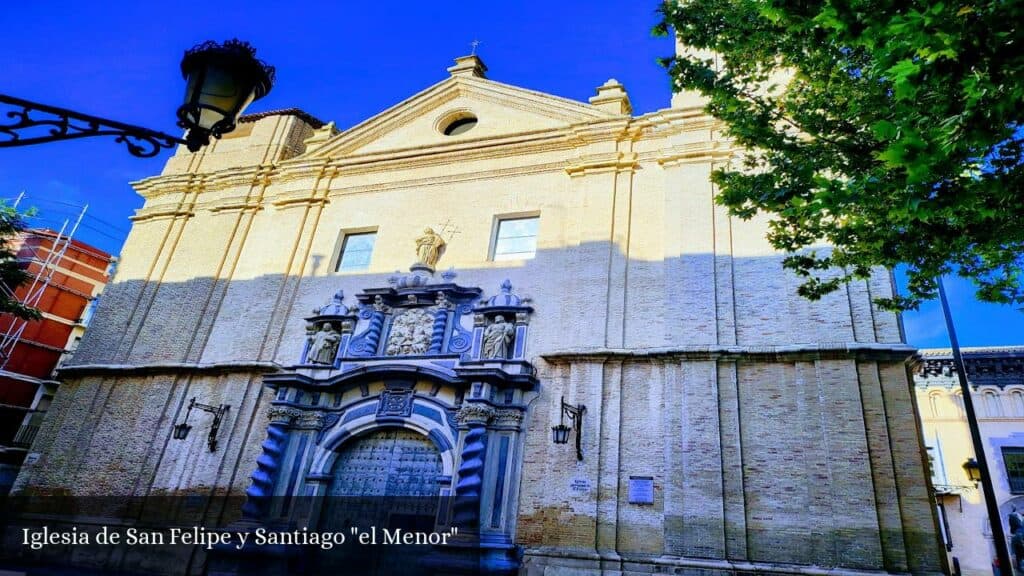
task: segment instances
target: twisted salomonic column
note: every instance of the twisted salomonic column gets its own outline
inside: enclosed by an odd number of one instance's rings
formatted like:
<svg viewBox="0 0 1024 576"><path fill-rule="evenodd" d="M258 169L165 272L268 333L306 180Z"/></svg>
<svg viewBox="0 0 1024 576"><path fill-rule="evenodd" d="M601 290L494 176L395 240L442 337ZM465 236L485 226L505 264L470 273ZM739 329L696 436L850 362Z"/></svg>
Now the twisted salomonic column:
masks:
<svg viewBox="0 0 1024 576"><path fill-rule="evenodd" d="M267 437L261 447L263 452L257 461L257 467L251 477L251 484L246 493L247 499L242 509L243 518L249 520L257 520L264 517L273 492L274 482L276 474L281 465L282 455L286 445L289 433L287 429L295 418L300 415L299 411L292 408L277 406L272 406L269 411L270 422L267 429Z"/></svg>
<svg viewBox="0 0 1024 576"><path fill-rule="evenodd" d="M460 430L464 430L464 438L453 509L453 524L466 531L473 532L478 531L480 516L480 504L485 458L487 433L486 426L494 414L494 409L483 403L465 403L456 416Z"/></svg>
<svg viewBox="0 0 1024 576"><path fill-rule="evenodd" d="M369 350L371 354L376 355L379 345L380 338L382 333L385 317L390 308L383 304L382 296L377 295L373 306L374 310L371 316L369 325L366 332L365 349Z"/></svg>
<svg viewBox="0 0 1024 576"><path fill-rule="evenodd" d="M445 294L441 292L437 294L436 306L434 312L434 319L432 329L431 339L428 353L435 354L441 353L446 327L449 307L449 303Z"/></svg>

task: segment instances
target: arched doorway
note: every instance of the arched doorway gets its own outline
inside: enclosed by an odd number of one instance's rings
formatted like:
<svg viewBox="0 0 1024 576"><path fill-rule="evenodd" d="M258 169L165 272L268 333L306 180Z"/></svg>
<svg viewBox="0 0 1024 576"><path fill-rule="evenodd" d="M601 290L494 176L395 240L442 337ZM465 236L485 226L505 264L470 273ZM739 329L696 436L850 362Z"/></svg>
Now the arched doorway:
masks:
<svg viewBox="0 0 1024 576"><path fill-rule="evenodd" d="M395 497L429 497L438 495L438 478L441 474L441 456L432 442L425 436L417 432L402 428L384 428L357 438L342 445L334 465L328 491L329 496L348 497L382 496Z"/></svg>
<svg viewBox="0 0 1024 576"><path fill-rule="evenodd" d="M376 528L378 540L382 539L381 529L432 532L435 528L442 473L442 460L438 449L427 436L406 428L391 427L377 429L346 442L339 447L326 492L327 497L320 518L319 529L323 531L342 532L351 537L351 528L356 525L363 532ZM318 562L320 569L339 567L371 574L390 574L403 565L408 567L409 558L403 558L403 552L420 553L420 550L399 550L400 547L348 546L343 549L322 555ZM387 555L379 553L389 548Z"/></svg>

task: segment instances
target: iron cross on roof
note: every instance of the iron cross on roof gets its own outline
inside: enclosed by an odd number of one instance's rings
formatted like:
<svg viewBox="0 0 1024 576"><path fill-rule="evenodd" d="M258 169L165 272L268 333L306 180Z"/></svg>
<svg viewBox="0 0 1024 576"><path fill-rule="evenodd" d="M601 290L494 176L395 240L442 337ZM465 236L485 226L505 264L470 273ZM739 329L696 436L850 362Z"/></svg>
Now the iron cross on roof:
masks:
<svg viewBox="0 0 1024 576"><path fill-rule="evenodd" d="M459 229L452 223L449 217L445 222L438 227L439 231L439 235L446 239L446 241L451 241L455 234L461 233L461 230Z"/></svg>
<svg viewBox="0 0 1024 576"><path fill-rule="evenodd" d="M474 39L470 44L472 48L471 55L475 56L475 53L477 48L481 43L481 41Z"/></svg>

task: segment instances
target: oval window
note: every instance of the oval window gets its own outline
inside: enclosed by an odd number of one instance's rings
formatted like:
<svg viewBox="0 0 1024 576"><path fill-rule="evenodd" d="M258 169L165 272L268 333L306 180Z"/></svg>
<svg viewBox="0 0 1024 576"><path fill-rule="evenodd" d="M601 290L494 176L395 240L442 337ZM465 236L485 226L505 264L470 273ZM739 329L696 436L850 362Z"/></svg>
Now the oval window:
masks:
<svg viewBox="0 0 1024 576"><path fill-rule="evenodd" d="M453 136L465 133L475 127L478 121L476 117L472 116L466 116L457 119L449 123L443 130L444 135L449 136Z"/></svg>

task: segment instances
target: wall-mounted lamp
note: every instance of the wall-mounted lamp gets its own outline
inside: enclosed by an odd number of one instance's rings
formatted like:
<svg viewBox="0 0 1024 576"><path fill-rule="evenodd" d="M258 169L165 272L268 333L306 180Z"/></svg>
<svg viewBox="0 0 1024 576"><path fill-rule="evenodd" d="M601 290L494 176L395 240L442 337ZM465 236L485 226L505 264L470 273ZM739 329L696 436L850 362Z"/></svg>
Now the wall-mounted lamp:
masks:
<svg viewBox="0 0 1024 576"><path fill-rule="evenodd" d="M582 461L583 457L581 445L581 439L582 417L587 408L582 404L575 406L569 405L565 401L563 396L561 401L560 424L552 427L552 439L555 444L567 444L569 433L573 427L576 431L576 448L578 460ZM564 421L567 414L572 422L572 426L566 426Z"/></svg>
<svg viewBox="0 0 1024 576"><path fill-rule="evenodd" d="M230 408L230 405L221 404L217 407L196 402L196 400L193 396L188 407L185 420L179 424L174 425L172 429L172 437L176 440L183 440L187 438L188 434L192 427L188 423L188 419L193 408L196 408L211 413L214 417L208 437L208 445L211 452L216 451L217 443L216 437L221 423L224 416Z"/></svg>
<svg viewBox="0 0 1024 576"><path fill-rule="evenodd" d="M964 463L963 467L967 474L968 478L976 484L980 482L982 476L979 464L975 458L970 458Z"/></svg>

